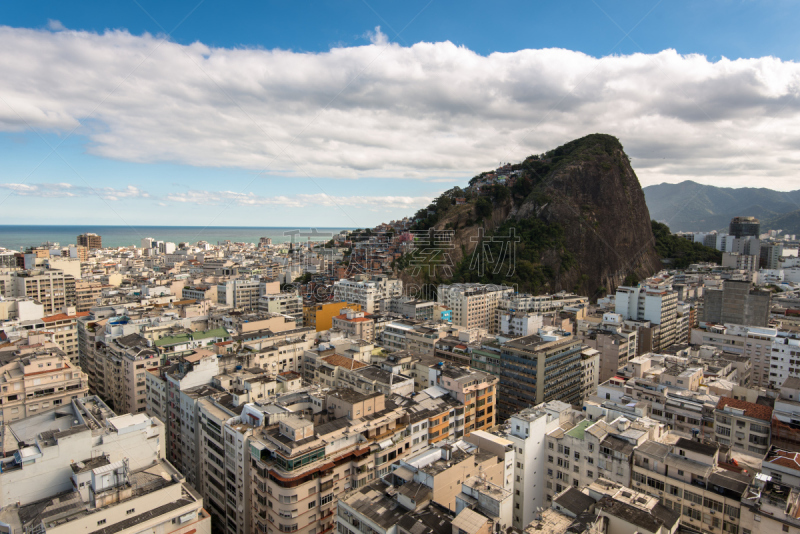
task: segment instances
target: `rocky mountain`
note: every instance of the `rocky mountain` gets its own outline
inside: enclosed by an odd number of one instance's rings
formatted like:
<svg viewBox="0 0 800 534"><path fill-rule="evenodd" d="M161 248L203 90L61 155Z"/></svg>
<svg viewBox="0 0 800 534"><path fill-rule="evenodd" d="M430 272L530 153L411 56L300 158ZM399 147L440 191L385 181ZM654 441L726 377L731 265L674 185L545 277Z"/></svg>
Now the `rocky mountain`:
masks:
<svg viewBox="0 0 800 534"><path fill-rule="evenodd" d="M642 279L656 272L662 265L655 249L650 217L641 186L619 141L610 135L593 134L566 144L544 154L531 156L521 163L474 177L468 188L448 191L427 208L417 213L417 229L452 230L455 243L449 254L456 268L449 274L419 268L419 260L406 255L397 262L396 268L407 282L434 283L457 281L517 284L520 291L541 292L568 290L595 297L620 285L629 276ZM517 236L520 240L514 246L507 244Z"/></svg>
<svg viewBox="0 0 800 534"><path fill-rule="evenodd" d="M676 184L659 184L643 188L652 219L668 225L673 232L682 231L698 231L727 230L730 220L735 216L753 216L758 218L770 228L780 228L780 221L772 221L783 215L800 209L800 190L785 192L761 188L729 188L704 185L689 180Z"/></svg>

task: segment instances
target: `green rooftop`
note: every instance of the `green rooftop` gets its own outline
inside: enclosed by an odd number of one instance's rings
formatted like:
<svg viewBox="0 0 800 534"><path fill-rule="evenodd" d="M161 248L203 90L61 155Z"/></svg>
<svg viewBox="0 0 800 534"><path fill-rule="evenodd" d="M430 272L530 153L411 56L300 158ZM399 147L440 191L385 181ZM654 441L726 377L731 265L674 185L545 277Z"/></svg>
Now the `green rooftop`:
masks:
<svg viewBox="0 0 800 534"><path fill-rule="evenodd" d="M574 427L565 434L577 439L583 440L586 428L587 428L593 424L594 421L584 420Z"/></svg>

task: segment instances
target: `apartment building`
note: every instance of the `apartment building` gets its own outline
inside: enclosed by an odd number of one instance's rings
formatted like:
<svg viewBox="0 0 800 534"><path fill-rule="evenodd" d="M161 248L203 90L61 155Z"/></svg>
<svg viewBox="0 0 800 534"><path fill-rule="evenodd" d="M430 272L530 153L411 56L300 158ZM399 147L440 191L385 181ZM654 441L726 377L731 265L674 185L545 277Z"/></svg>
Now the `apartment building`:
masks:
<svg viewBox="0 0 800 534"><path fill-rule="evenodd" d="M633 359L625 368L620 370L621 376L617 376L598 386L598 393L595 398L598 403L622 412L627 412L639 416L648 416L655 420L669 425L674 429L687 435L692 435L699 432L700 437L713 439L714 411L720 397L698 389L704 377L704 370L702 366L686 363L686 359L657 355L645 355ZM640 402L649 403L649 409L642 412L630 411Z"/></svg>
<svg viewBox="0 0 800 534"><path fill-rule="evenodd" d="M100 298L101 298L103 286L101 282L95 282L89 281L79 280L75 282L75 306L78 313L87 312L93 307L97 305Z"/></svg>
<svg viewBox="0 0 800 534"><path fill-rule="evenodd" d="M429 377L431 385L443 389L463 406L464 424L464 432L467 436L474 431L487 430L493 427L497 422L496 402L497 402L499 378L485 372L443 363L429 368ZM462 437L457 433L456 438Z"/></svg>
<svg viewBox="0 0 800 534"><path fill-rule="evenodd" d="M634 450L631 488L659 498L665 507L681 513L681 525L686 531L708 533L722 532L735 533L740 532L740 524L742 500L755 474L751 471L737 468L731 461L730 450L712 442L700 442L682 438L665 442L647 441Z"/></svg>
<svg viewBox="0 0 800 534"><path fill-rule="evenodd" d="M599 370L598 382L602 383L616 375L619 368L623 367L637 355L637 333L600 329L592 329L581 336L583 343L598 352L599 360Z"/></svg>
<svg viewBox="0 0 800 534"><path fill-rule="evenodd" d="M766 477L757 477L748 488L742 500L740 525L742 534L746 534L766 532L785 533L794 533L800 531L800 521L796 513L798 500L800 499L800 490L788 484Z"/></svg>
<svg viewBox="0 0 800 534"><path fill-rule="evenodd" d="M303 325L314 328L318 332L328 330L332 327L332 320L334 316L340 315L345 308L355 311L362 311L360 305L355 303L341 302L329 302L327 303L317 303L303 308Z"/></svg>
<svg viewBox="0 0 800 534"><path fill-rule="evenodd" d="M16 272L13 280L14 286L14 296L31 298L43 304L45 314L49 316L61 312L65 306L75 306L76 286L75 278L59 270L50 270L35 269Z"/></svg>
<svg viewBox="0 0 800 534"><path fill-rule="evenodd" d="M211 534L210 516L204 511L202 498L163 457L163 425L141 414L134 416L118 416L97 397L84 397L5 426L5 444L7 455L0 471L1 503L0 524L12 527L12 532L50 532L68 534L79 531L94 532L129 532L132 527L155 532L168 531L183 534Z"/></svg>
<svg viewBox="0 0 800 534"><path fill-rule="evenodd" d="M757 456L764 456L769 448L770 442L772 413L773 409L769 406L726 397L721 397L715 411L714 429L716 441L723 445L727 445L735 449L745 450Z"/></svg>
<svg viewBox="0 0 800 534"><path fill-rule="evenodd" d="M540 313L521 311L514 311L514 312L498 309L497 314L499 324L498 333L511 338L522 337L535 334L544 326L543 321L543 317Z"/></svg>
<svg viewBox="0 0 800 534"><path fill-rule="evenodd" d="M581 388L584 401L588 396L596 394L599 381L600 356L598 351L589 347L583 347L581 351L582 377L582 383Z"/></svg>
<svg viewBox="0 0 800 534"><path fill-rule="evenodd" d="M98 397L90 396L65 401L59 405L19 420L7 422L4 427L6 456L2 460L0 475L0 508L4 509L17 503L24 506L63 492L74 491L72 480L63 474L70 472L71 464L106 455L112 464L127 458L129 469L136 470L150 466L164 457L164 425L142 414L118 416Z"/></svg>
<svg viewBox="0 0 800 534"><path fill-rule="evenodd" d="M217 302L235 309L246 310L256 310L259 306L259 300L261 296L261 280L257 277L246 279L234 279L217 284Z"/></svg>
<svg viewBox="0 0 800 534"><path fill-rule="evenodd" d="M191 299L199 301L208 300L214 302L218 302L218 286L214 285L190 285L182 288L181 293L183 299Z"/></svg>
<svg viewBox="0 0 800 534"><path fill-rule="evenodd" d="M771 444L778 447L789 450L800 450L800 378L791 378L786 380L780 388L778 397L774 401L773 415L771 423Z"/></svg>
<svg viewBox="0 0 800 534"><path fill-rule="evenodd" d="M498 408L501 421L526 408L555 400L577 405L583 399L581 390L583 375L581 351L582 345L580 340L563 332L553 331L542 331L542 335L534 335L512 340L499 346L501 363L500 388L503 393L498 400Z"/></svg>
<svg viewBox="0 0 800 534"><path fill-rule="evenodd" d="M663 287L648 287L638 286L634 287L620 286L617 290L615 298L615 313L620 315L626 320L647 321L660 327L660 334L657 340L654 340L652 350L657 352L667 348L675 343L676 337L677 306L678 298L677 292L669 288Z"/></svg>
<svg viewBox="0 0 800 534"><path fill-rule="evenodd" d="M381 345L389 351L408 350L423 355L433 356L436 351L436 342L453 332L453 328L448 325L429 323L424 323L410 319L396 319L386 322L381 333L378 337Z"/></svg>
<svg viewBox="0 0 800 534"><path fill-rule="evenodd" d="M572 409L570 405L557 401L552 402L525 409L513 414L508 420L500 437L510 442L512 449L515 453L514 476L512 489L514 505L513 527L522 530L533 521L539 510L546 507L545 477L546 461L546 433L558 427L562 420L565 421L572 417Z"/></svg>
<svg viewBox="0 0 800 534"><path fill-rule="evenodd" d="M769 386L773 388L778 388L784 384L788 378L800 378L800 339L785 337L777 337L773 340L772 351L770 357L769 380Z"/></svg>
<svg viewBox="0 0 800 534"><path fill-rule="evenodd" d="M180 355L189 353L197 349L205 347L210 347L218 343L227 341L231 338L230 334L223 328L215 328L210 330L198 331L187 331L162 337L152 342L152 346L154 346L162 357L167 360L173 359Z"/></svg>
<svg viewBox="0 0 800 534"><path fill-rule="evenodd" d="M771 302L771 292L752 288L751 283L746 281L730 280L724 280L721 289L707 288L704 293L704 321L710 323L747 325L757 327L767 327L769 323L769 313Z"/></svg>
<svg viewBox="0 0 800 534"><path fill-rule="evenodd" d="M361 310L367 313L375 313L388 310L390 299L402 296L402 281L390 278L384 275L375 275L368 279L362 276L357 279L342 279L334 282L333 287L334 300L340 302L355 303L361 305Z"/></svg>
<svg viewBox="0 0 800 534"><path fill-rule="evenodd" d="M0 397L0 422L7 423L24 419L58 406L69 404L71 400L84 397L88 394L88 379L78 366L74 365L59 347L50 342L43 345L23 346L14 353L11 360L0 366L0 386L2 390Z"/></svg>
<svg viewBox="0 0 800 534"><path fill-rule="evenodd" d="M387 407L382 394L365 395L346 390L337 390L327 394L311 411L321 410L323 403L334 418L328 422L315 423L312 419L293 414L254 433L250 440L251 468L253 492L253 527L256 532L297 532L302 534L323 533L335 528L335 512L339 494L365 486L383 471L388 474L389 466L405 456L412 445L406 436L408 417L404 410Z"/></svg>
<svg viewBox="0 0 800 534"><path fill-rule="evenodd" d="M586 419L571 421L564 421L556 428L547 433L547 454L546 503L551 504L555 496L571 486L581 489L601 477L626 487L630 486L632 461L634 449L649 439L660 436L665 425L657 425L653 422L633 422L621 416L611 421Z"/></svg>
<svg viewBox="0 0 800 534"><path fill-rule="evenodd" d="M78 235L76 239L76 243L78 246L82 246L86 247L90 250L96 250L102 248L102 238L100 235L93 233L83 233L85 234Z"/></svg>
<svg viewBox="0 0 800 534"><path fill-rule="evenodd" d="M724 352L749 358L751 362L751 387L758 388L770 385L771 380L777 382L777 372L770 366L779 364L772 362L773 346L777 347L779 353L789 347L775 346L778 339L778 330L773 328L765 328L746 325L727 324L725 325L706 325L705 329L693 329L691 333L691 343L698 345L707 345L719 348ZM787 372L789 365L784 362ZM784 354L784 359L788 355ZM775 373L774 377L770 373Z"/></svg>
<svg viewBox="0 0 800 534"><path fill-rule="evenodd" d="M410 297L401 296L390 299L389 312L396 313L408 318L421 321L430 321L434 319L434 310L436 306L436 302L417 299Z"/></svg>
<svg viewBox="0 0 800 534"><path fill-rule="evenodd" d="M514 292L513 288L502 286L497 286L472 283L462 284L441 285L437 287L438 304L452 311L451 316L452 323L467 328L472 328L476 327L485 329L490 333L496 333L498 328L496 314L502 298L512 296Z"/></svg>
<svg viewBox="0 0 800 534"><path fill-rule="evenodd" d="M258 310L262 312L276 313L293 317L298 327L303 326L303 300L301 296L294 292L284 292L276 294L269 294L261 296L258 301Z"/></svg>
<svg viewBox="0 0 800 534"><path fill-rule="evenodd" d="M347 309L343 313L332 318L332 328L338 329L345 333L349 338L360 339L370 343L374 342L375 338L374 331L374 321L370 318L365 316L364 312Z"/></svg>
<svg viewBox="0 0 800 534"><path fill-rule="evenodd" d="M578 295L562 291L552 295L535 295L520 293L514 293L502 297L499 303L499 309L510 311L515 311L530 312L540 314L561 310L567 307L578 307L589 303L588 297Z"/></svg>
<svg viewBox="0 0 800 534"><path fill-rule="evenodd" d="M44 329L52 333L53 341L59 345L74 367L80 366L80 356L77 323L79 318L88 316L90 312L75 312L75 308L68 308L66 313L62 313L41 318L44 325Z"/></svg>
<svg viewBox="0 0 800 534"><path fill-rule="evenodd" d="M149 369L158 368L161 364L161 359L156 349L150 346L149 341L136 333L116 338L108 344L101 344L95 351L94 366L96 393L109 400L111 406L119 413L138 413L146 411L147 394L146 389L146 374Z"/></svg>

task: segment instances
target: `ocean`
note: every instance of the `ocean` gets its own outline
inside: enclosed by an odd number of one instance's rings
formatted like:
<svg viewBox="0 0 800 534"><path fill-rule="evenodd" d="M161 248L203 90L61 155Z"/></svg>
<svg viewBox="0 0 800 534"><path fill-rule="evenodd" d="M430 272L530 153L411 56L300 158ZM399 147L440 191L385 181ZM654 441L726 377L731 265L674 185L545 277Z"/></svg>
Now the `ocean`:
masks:
<svg viewBox="0 0 800 534"><path fill-rule="evenodd" d="M257 243L261 237L271 237L274 244L290 242L294 233L294 242L317 241L328 240L334 235L349 228L237 227L147 226L41 225L0 225L0 247L20 251L26 247L40 245L47 242L65 246L76 243L77 236L84 233L95 233L101 236L103 247L141 246L141 239L148 237L163 241L178 243L183 242L195 243L202 240L214 245L223 241Z"/></svg>

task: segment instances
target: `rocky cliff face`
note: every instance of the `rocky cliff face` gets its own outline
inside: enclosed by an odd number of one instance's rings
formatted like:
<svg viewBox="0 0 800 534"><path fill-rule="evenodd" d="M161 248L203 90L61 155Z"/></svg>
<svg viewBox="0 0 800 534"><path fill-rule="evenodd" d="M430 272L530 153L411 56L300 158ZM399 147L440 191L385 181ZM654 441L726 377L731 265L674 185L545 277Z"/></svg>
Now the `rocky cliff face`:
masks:
<svg viewBox="0 0 800 534"><path fill-rule="evenodd" d="M559 225L564 230L564 244L576 261L571 269L563 270L559 258L550 251L542 254L542 262L554 270L554 290L572 290L577 284L584 294L592 295L602 288L612 290L622 283L628 274L635 273L638 278L643 279L657 272L661 266L661 261L655 249L649 213L641 186L620 143L614 137L596 134L565 145L563 165L557 167L536 186L540 193L530 195L520 206L509 213L509 218L537 217L547 222Z"/></svg>
<svg viewBox="0 0 800 534"><path fill-rule="evenodd" d="M469 204L448 208L434 225L436 229L455 229L456 248L452 252L453 260L459 265L451 281L443 277L429 282L469 281L518 283L520 290L539 292L566 290L573 291L595 298L617 287L631 273L642 279L656 272L662 265L655 248L649 213L641 186L619 141L610 135L594 134L574 141L540 156L533 156L512 168L522 172L517 184L498 194L499 186L495 187L491 214L479 217L478 197L471 199ZM514 279L508 280L490 274L478 276L467 266L481 232L507 235L509 228L518 228L522 240L519 244Z"/></svg>

